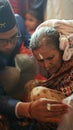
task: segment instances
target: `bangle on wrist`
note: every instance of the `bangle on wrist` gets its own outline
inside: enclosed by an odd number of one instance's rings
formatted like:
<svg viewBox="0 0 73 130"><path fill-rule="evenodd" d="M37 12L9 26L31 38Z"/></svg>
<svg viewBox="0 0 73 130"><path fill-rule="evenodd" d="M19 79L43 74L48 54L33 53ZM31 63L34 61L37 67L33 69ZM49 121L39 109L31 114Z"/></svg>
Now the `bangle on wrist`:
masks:
<svg viewBox="0 0 73 130"><path fill-rule="evenodd" d="M32 103L31 101L28 108L28 112L29 118L33 119L31 118L33 118L31 113L31 109Z"/></svg>
<svg viewBox="0 0 73 130"><path fill-rule="evenodd" d="M18 102L15 107L15 114L17 118L20 118L20 116L18 116L18 111L17 110L19 106L22 102Z"/></svg>

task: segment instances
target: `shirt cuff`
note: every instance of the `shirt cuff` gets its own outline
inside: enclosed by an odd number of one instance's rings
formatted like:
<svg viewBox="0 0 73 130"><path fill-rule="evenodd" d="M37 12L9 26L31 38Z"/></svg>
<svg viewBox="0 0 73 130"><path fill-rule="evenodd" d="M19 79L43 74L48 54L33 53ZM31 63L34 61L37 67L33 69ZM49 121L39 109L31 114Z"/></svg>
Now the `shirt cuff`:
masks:
<svg viewBox="0 0 73 130"><path fill-rule="evenodd" d="M23 102L18 102L15 107L15 114L17 118L22 118L18 116L18 110L17 112L18 106Z"/></svg>

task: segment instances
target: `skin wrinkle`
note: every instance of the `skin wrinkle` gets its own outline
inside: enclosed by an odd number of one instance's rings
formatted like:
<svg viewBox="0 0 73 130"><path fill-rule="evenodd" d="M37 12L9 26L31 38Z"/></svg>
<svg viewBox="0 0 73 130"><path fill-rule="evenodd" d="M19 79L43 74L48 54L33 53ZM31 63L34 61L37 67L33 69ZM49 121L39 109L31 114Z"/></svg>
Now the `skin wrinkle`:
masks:
<svg viewBox="0 0 73 130"><path fill-rule="evenodd" d="M50 45L46 45L45 41L43 42L41 41L42 46L39 48L33 51L33 53L37 60L40 66L44 67L46 70L47 71L51 74L51 73L55 72L54 73L61 67L62 61L62 57L60 51L58 50L52 45L48 46ZM42 60L39 55L40 53L43 58Z"/></svg>

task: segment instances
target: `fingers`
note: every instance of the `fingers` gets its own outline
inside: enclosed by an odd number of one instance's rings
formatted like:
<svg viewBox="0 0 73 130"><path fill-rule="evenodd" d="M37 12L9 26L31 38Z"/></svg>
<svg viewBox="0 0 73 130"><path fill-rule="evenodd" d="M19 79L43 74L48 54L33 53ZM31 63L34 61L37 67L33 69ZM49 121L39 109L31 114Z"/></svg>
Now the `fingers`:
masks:
<svg viewBox="0 0 73 130"><path fill-rule="evenodd" d="M63 104L64 103L59 103L56 101L52 101L50 100L49 102L49 100L45 98L42 98L36 101L33 101L31 107L31 114L34 119L45 122L60 122L61 118L61 116L65 114L67 111L67 105ZM48 104L50 106L48 110Z"/></svg>
<svg viewBox="0 0 73 130"><path fill-rule="evenodd" d="M57 117L62 117L66 112L67 114L67 110L63 110L53 111L48 111L46 108L43 112L42 110L43 114L43 117L47 118L46 117L50 118Z"/></svg>
<svg viewBox="0 0 73 130"><path fill-rule="evenodd" d="M60 118L66 113L61 111L59 112L48 112L46 111L44 112L42 117L46 119L47 118ZM41 115L40 114L40 116L41 116Z"/></svg>
<svg viewBox="0 0 73 130"><path fill-rule="evenodd" d="M47 113L46 117L52 118L55 117L60 117L65 114L65 111L62 111L52 112L51 111Z"/></svg>
<svg viewBox="0 0 73 130"><path fill-rule="evenodd" d="M41 119L41 115L39 118L36 119L39 121L46 122L48 122L53 123L51 122L56 123L60 123L62 119L61 118L62 115L58 116L52 116L51 118L51 112L49 116L46 114L46 116L43 116Z"/></svg>
<svg viewBox="0 0 73 130"><path fill-rule="evenodd" d="M46 104L50 103L51 104L58 104L59 102L58 101L45 98L40 98L39 100L46 103Z"/></svg>
<svg viewBox="0 0 73 130"><path fill-rule="evenodd" d="M67 105L61 103L59 104L47 104L47 110L52 111L64 111L68 109Z"/></svg>
<svg viewBox="0 0 73 130"><path fill-rule="evenodd" d="M57 117L58 118L45 118L45 122L46 122L53 123L51 122L56 123L60 123L61 122L61 118ZM43 118L43 120L44 120L44 119Z"/></svg>
<svg viewBox="0 0 73 130"><path fill-rule="evenodd" d="M40 100L43 105L44 105L45 109L47 109L49 111L56 111L54 112L59 111L68 111L68 106L67 105L60 102L54 101L56 100L49 100L45 98L41 98Z"/></svg>

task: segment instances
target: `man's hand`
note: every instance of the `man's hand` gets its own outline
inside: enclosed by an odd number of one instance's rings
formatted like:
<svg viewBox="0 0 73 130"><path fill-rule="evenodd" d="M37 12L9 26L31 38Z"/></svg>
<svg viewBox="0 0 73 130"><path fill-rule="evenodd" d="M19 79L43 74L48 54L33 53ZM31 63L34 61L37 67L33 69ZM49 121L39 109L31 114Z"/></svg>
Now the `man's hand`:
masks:
<svg viewBox="0 0 73 130"><path fill-rule="evenodd" d="M68 110L67 111L68 107L68 106L62 103L58 103L57 101L53 101L52 99L52 101L45 98L42 98L38 100L32 102L30 110L31 117L34 119L39 120L37 121L48 122L55 122L59 123L61 120L62 115L64 115ZM50 105L50 108L47 107Z"/></svg>

